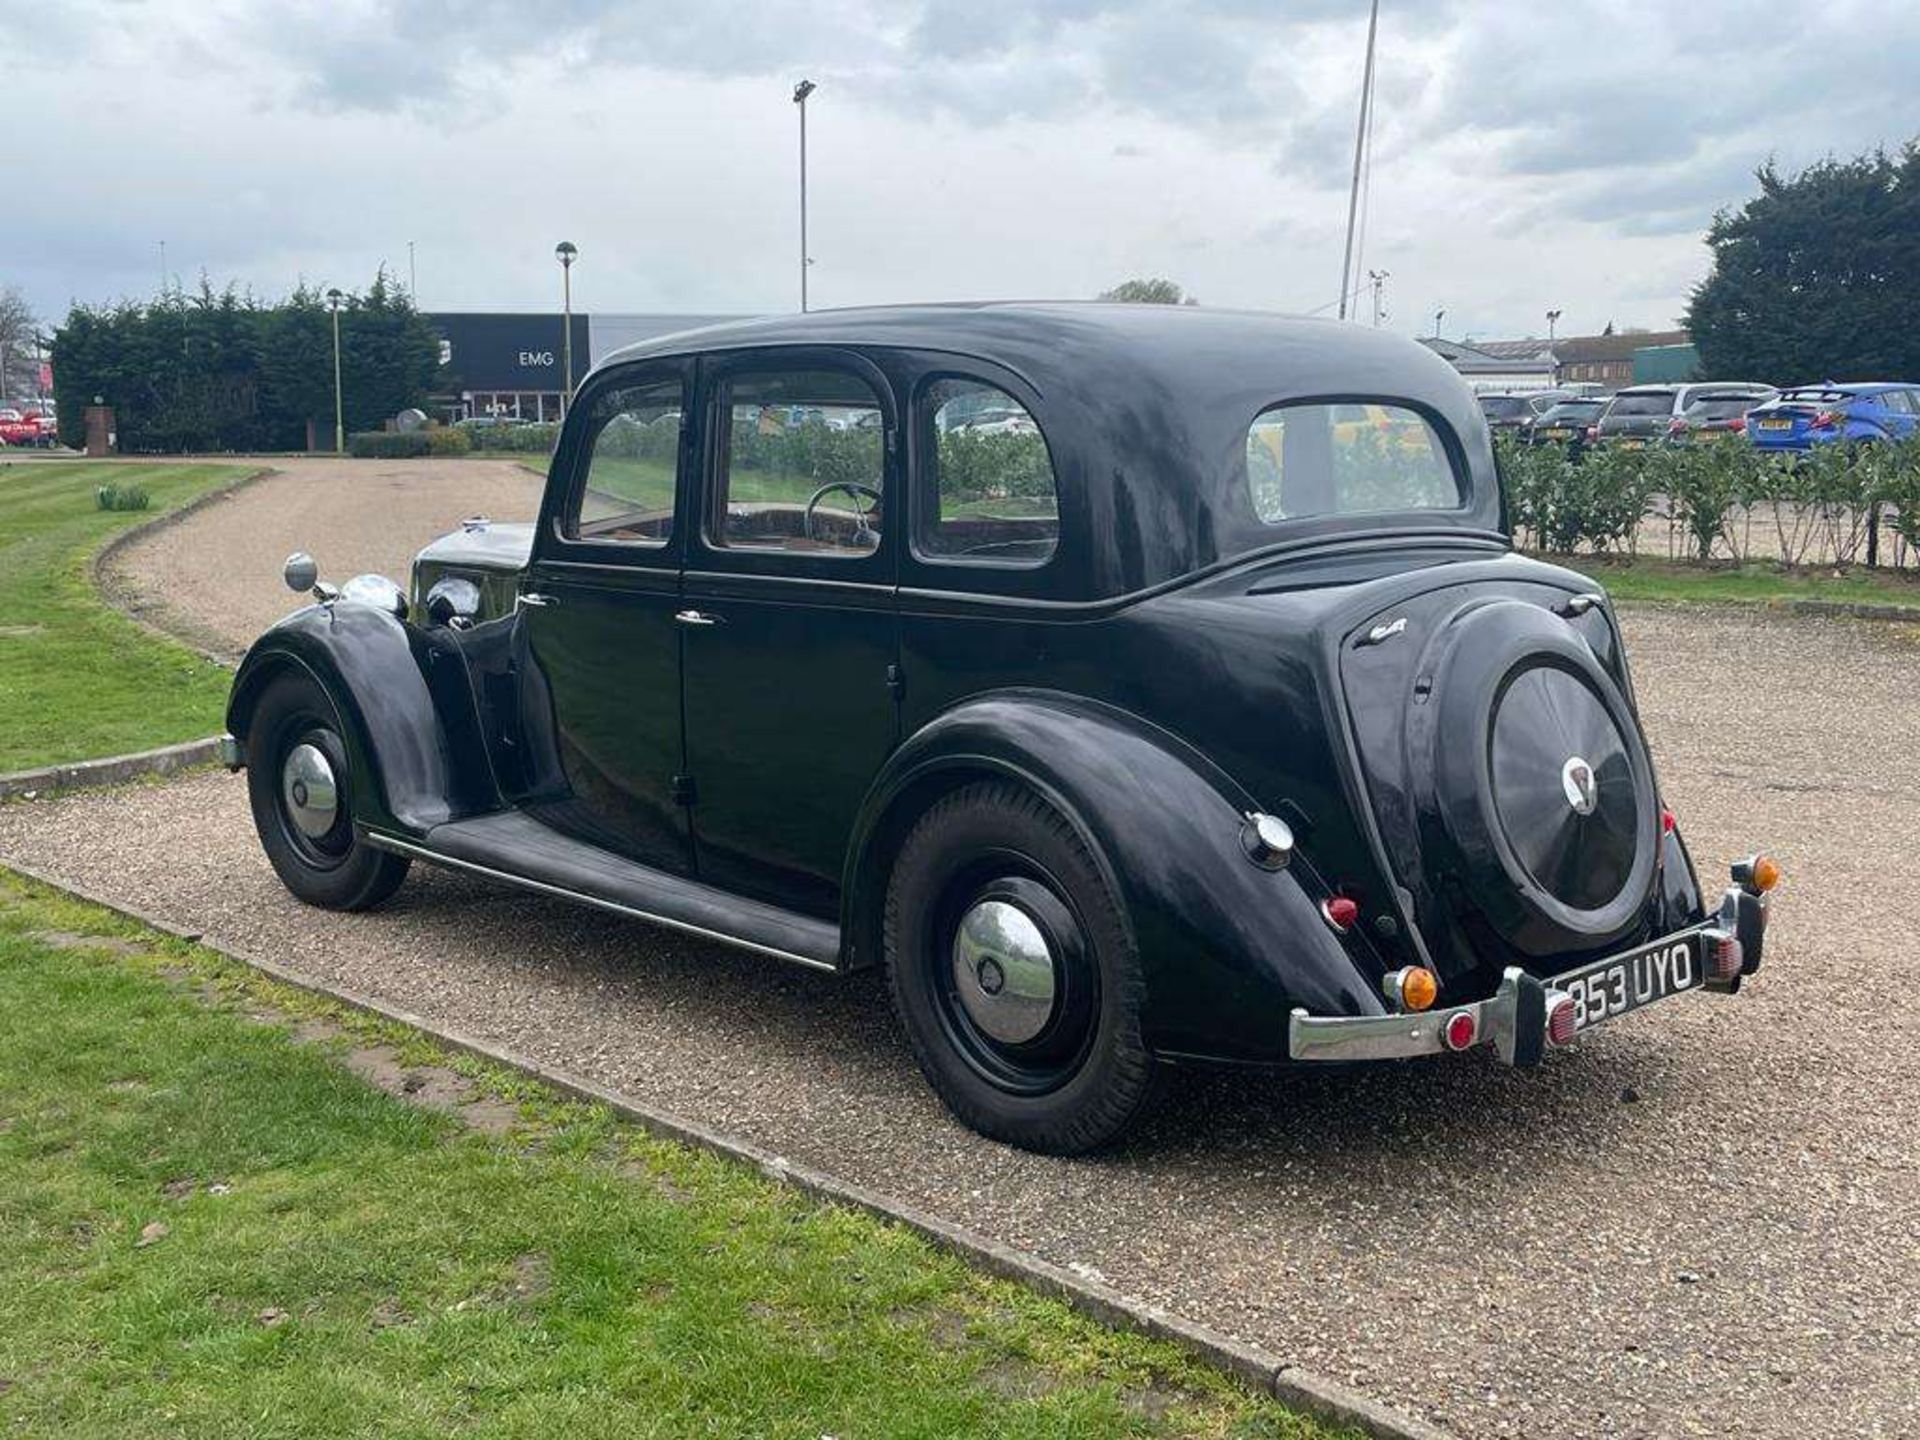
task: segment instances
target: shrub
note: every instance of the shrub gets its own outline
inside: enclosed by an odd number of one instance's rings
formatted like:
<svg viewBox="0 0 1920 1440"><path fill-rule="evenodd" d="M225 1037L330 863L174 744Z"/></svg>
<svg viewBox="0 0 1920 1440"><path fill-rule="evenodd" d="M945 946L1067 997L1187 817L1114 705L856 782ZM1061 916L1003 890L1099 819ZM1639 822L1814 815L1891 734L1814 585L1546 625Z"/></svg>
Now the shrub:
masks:
<svg viewBox="0 0 1920 1440"><path fill-rule="evenodd" d="M465 431L452 428L435 428L425 432L428 445L428 453L435 456L460 456L470 453L472 446L470 437Z"/></svg>
<svg viewBox="0 0 1920 1440"><path fill-rule="evenodd" d="M454 428L467 436L472 449L483 452L496 451L515 453L551 453L557 439L560 427L554 423L541 424L485 425L462 422Z"/></svg>
<svg viewBox="0 0 1920 1440"><path fill-rule="evenodd" d="M348 453L355 458L399 459L426 456L431 450L427 431L375 431L355 433L348 438Z"/></svg>
<svg viewBox="0 0 1920 1440"><path fill-rule="evenodd" d="M136 484L122 484L110 483L96 489L96 504L99 509L105 511L143 511L150 507L150 497L146 487Z"/></svg>

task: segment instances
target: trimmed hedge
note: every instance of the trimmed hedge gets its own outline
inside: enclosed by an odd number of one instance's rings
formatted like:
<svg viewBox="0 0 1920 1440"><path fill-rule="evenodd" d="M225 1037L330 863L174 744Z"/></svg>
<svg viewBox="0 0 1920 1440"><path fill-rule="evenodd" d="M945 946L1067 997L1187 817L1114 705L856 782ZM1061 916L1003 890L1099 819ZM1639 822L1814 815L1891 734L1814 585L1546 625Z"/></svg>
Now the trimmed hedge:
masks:
<svg viewBox="0 0 1920 1440"><path fill-rule="evenodd" d="M1516 538L1531 548L1552 553L1632 553L1643 520L1664 520L1684 542L1689 559L1743 561L1759 549L1754 532L1773 541L1768 553L1789 567L1810 563L1845 565L1864 561L1869 527L1876 518L1910 548L1920 547L1920 436L1895 443L1829 444L1790 454L1767 454L1738 439L1686 446L1653 446L1639 452L1600 448L1573 459L1557 447L1525 447L1503 434L1495 445Z"/></svg>
<svg viewBox="0 0 1920 1440"><path fill-rule="evenodd" d="M348 451L352 457L391 459L423 457L430 453L430 442L426 431L377 431L356 433L348 437Z"/></svg>
<svg viewBox="0 0 1920 1440"><path fill-rule="evenodd" d="M550 454L557 440L560 427L554 423L535 423L504 425L483 425L470 422L461 422L452 428L466 436L472 450Z"/></svg>

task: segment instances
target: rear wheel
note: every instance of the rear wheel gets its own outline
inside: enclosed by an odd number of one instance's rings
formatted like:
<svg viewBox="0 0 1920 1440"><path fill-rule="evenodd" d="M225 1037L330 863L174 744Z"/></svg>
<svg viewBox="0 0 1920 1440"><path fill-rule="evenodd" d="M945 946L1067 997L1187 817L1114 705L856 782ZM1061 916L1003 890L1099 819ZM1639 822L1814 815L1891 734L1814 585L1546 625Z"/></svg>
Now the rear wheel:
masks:
<svg viewBox="0 0 1920 1440"><path fill-rule="evenodd" d="M1080 837L1052 808L1016 786L986 782L944 796L922 817L902 847L889 885L885 921L886 962L893 1003L928 1081L957 1117L983 1135L1025 1148L1055 1154L1081 1153L1113 1140L1131 1124L1150 1096L1155 1066L1140 1033L1145 984L1130 928Z"/></svg>
<svg viewBox="0 0 1920 1440"><path fill-rule="evenodd" d="M381 904L398 888L409 868L408 858L373 848L356 834L350 807L349 760L333 705L320 686L304 674L288 672L270 681L256 705L248 735L248 789L254 821L264 849L277 874L293 895L310 904L336 910L362 910Z"/></svg>

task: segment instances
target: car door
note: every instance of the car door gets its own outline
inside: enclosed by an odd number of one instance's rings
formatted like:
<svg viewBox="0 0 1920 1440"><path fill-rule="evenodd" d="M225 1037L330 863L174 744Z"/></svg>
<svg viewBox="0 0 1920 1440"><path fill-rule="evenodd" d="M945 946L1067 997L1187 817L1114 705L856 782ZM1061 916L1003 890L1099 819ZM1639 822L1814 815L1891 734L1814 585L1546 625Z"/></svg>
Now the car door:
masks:
<svg viewBox="0 0 1920 1440"><path fill-rule="evenodd" d="M524 810L559 830L657 868L688 874L692 845L681 797L680 628L676 625L683 554L682 482L692 451L687 423L691 362L624 367L597 379L576 397L518 598L519 635L526 659L517 669L523 771L515 798Z"/></svg>
<svg viewBox="0 0 1920 1440"><path fill-rule="evenodd" d="M818 916L836 915L844 857L855 814L896 738L895 506L897 431L890 386L876 365L852 352L808 347L741 353L702 363L704 451L699 525L690 528L682 607L684 716L697 870L704 880Z"/></svg>

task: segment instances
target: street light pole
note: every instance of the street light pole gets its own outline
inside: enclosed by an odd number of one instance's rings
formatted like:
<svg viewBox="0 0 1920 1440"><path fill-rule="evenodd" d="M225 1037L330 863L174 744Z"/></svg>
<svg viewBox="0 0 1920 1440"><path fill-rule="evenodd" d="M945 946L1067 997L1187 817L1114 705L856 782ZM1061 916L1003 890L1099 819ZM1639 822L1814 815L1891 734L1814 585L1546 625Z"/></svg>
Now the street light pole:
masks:
<svg viewBox="0 0 1920 1440"><path fill-rule="evenodd" d="M1437 340L1441 338L1441 326L1446 312L1444 308L1437 308L1435 314L1434 338Z"/></svg>
<svg viewBox="0 0 1920 1440"><path fill-rule="evenodd" d="M1549 341L1550 345L1554 342L1557 323L1563 312L1559 309L1554 309L1546 312L1546 318L1549 330Z"/></svg>
<svg viewBox="0 0 1920 1440"><path fill-rule="evenodd" d="M1390 272L1381 269L1368 271L1372 292L1372 326L1377 329L1384 318L1383 293L1385 281L1390 277Z"/></svg>
<svg viewBox="0 0 1920 1440"><path fill-rule="evenodd" d="M336 453L345 455L340 331L340 309L344 296L338 288L330 288L326 293L332 316L335 404L335 431Z"/></svg>
<svg viewBox="0 0 1920 1440"><path fill-rule="evenodd" d="M576 245L564 240L556 246L555 254L563 269L563 386L561 406L561 416L563 420L570 405L573 386L573 366L571 333L570 271L578 252Z"/></svg>
<svg viewBox="0 0 1920 1440"><path fill-rule="evenodd" d="M811 263L808 251L807 220L807 155L806 100L818 87L810 80L804 79L795 86L792 97L799 113L800 249L800 309L804 314L808 309L808 269Z"/></svg>

